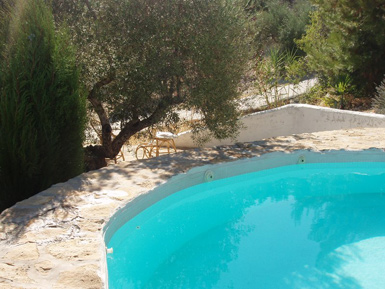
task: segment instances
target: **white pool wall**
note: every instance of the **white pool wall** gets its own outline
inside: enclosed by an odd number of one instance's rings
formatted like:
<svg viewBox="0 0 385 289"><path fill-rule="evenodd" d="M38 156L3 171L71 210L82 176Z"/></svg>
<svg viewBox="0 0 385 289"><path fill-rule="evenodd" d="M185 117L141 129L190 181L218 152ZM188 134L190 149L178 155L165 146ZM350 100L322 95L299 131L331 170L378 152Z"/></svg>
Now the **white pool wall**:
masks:
<svg viewBox="0 0 385 289"><path fill-rule="evenodd" d="M385 162L385 151L378 149L372 149L363 151L338 151L316 152L304 150L296 151L291 153L279 152L270 153L257 157L219 164L209 165L194 168L185 173L173 177L166 183L149 192L145 195L140 196L115 213L104 228L104 240L107 245L114 233L129 220L149 206L166 197L174 193L189 187L203 183L208 181L217 180L234 176L273 168L283 166L307 163L327 163L350 162ZM213 176L212 180L207 179L208 174Z"/></svg>
<svg viewBox="0 0 385 289"><path fill-rule="evenodd" d="M385 127L385 115L358 112L335 109L302 104L291 104L282 107L248 115L241 118L241 122L244 127L235 141L231 139L220 140L214 139L204 144L204 147L211 147L221 145L231 145L237 142L249 142L273 137L304 133L310 133L314 132L366 127ZM175 141L176 147L189 148L197 147L192 138L192 134L190 131L179 134Z"/></svg>

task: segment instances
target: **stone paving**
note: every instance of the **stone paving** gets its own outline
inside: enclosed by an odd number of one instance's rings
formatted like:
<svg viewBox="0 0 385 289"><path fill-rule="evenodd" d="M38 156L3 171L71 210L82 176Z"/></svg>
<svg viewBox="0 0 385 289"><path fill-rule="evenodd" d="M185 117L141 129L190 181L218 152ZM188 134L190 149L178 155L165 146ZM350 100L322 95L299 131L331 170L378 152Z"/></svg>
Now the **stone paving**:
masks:
<svg viewBox="0 0 385 289"><path fill-rule="evenodd" d="M248 158L276 151L290 152L296 150L304 150L320 151L340 149L351 150L362 150L372 148L385 149L385 128L367 128L302 134L263 140L250 143L245 143L208 149L196 149L144 161L125 162L95 171L85 173L65 183L58 184L4 211L0 216L0 289L29 288L64 288L68 289L77 288L106 288L105 267L105 248L103 240L103 227L108 220L118 209L140 195L165 182L174 175L185 172L194 167L215 163L232 161L243 158Z"/></svg>

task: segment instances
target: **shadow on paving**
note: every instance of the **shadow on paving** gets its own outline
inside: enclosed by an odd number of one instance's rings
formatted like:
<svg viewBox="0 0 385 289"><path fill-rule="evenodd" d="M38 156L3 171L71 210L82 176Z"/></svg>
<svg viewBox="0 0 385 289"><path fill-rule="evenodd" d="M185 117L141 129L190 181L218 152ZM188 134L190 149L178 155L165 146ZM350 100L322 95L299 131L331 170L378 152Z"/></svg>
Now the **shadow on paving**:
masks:
<svg viewBox="0 0 385 289"><path fill-rule="evenodd" d="M234 161L239 159L255 157L265 153L281 151L307 149L300 142L301 136L292 136L290 137L276 138L233 145L219 146L211 148L192 149L177 153L139 161L122 162L94 171L87 172L64 183L57 184L46 190L3 211L0 216L0 240L8 242L16 241L24 235L27 227L33 228L46 226L59 227L67 227L74 218L82 218L77 215L78 208L73 204L82 205L87 205L87 197L93 197L95 192L103 190L118 190L128 186L136 186L148 191L165 182L173 176L186 172L192 168L216 163ZM76 227L70 230L77 230Z"/></svg>

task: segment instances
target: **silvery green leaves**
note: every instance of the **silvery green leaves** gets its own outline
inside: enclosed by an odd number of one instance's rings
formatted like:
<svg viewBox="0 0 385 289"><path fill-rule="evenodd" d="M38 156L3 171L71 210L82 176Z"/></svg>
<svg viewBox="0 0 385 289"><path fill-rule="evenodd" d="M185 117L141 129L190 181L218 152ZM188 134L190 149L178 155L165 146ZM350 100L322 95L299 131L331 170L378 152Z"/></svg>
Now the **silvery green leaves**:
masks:
<svg viewBox="0 0 385 289"><path fill-rule="evenodd" d="M164 121L177 120L174 112L179 108L199 110L202 115L202 124L216 136L222 138L236 133L238 115L232 101L238 96L237 88L246 63L249 57L248 37L243 10L238 6L236 1L178 0L159 1L149 0L97 0L72 2L68 3L62 2L57 11L63 20L62 9L69 5L71 9L67 9L67 24L72 23L74 41L78 48L78 59L82 66L82 80L90 92L89 96L103 126L112 121L120 122L123 131L111 142L108 135L104 138L104 148L102 154L106 151L112 156L121 145L135 133L145 128ZM112 147L107 149L107 143L111 143Z"/></svg>

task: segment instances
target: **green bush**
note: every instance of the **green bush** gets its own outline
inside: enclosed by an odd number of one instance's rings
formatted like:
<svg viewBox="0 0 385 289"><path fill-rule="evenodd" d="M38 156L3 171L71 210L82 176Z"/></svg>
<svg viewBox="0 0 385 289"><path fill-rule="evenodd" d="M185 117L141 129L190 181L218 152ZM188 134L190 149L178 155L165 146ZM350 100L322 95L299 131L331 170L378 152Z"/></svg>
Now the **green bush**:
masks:
<svg viewBox="0 0 385 289"><path fill-rule="evenodd" d="M305 29L310 20L309 14L312 8L309 0L298 0L294 1L274 0L267 1L261 0L248 0L246 3L246 9L252 17L255 28L255 37L257 49L261 51L265 51L269 50L273 47L282 51L296 51L299 55L303 55L302 51L298 49L295 40L301 38L305 33Z"/></svg>
<svg viewBox="0 0 385 289"><path fill-rule="evenodd" d="M22 1L16 1L14 6L7 10L3 9L0 30L1 43L0 74L0 204L1 210L50 186L55 183L65 181L81 173L83 169L83 150L82 145L85 114L85 100L81 93L73 50L69 44L69 40L65 31L55 32L52 13L43 0Z"/></svg>
<svg viewBox="0 0 385 289"><path fill-rule="evenodd" d="M257 60L255 70L255 86L258 92L258 94L264 97L268 107L276 107L282 105L283 96L290 92L282 86L286 81L294 84L298 84L303 75L301 75L302 70L301 68L300 57L296 56L296 51L289 51L283 52L278 50L272 49L267 57L262 56ZM296 89L295 85L293 89Z"/></svg>

